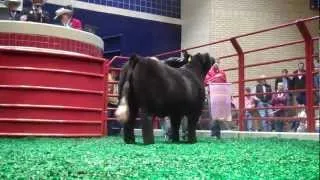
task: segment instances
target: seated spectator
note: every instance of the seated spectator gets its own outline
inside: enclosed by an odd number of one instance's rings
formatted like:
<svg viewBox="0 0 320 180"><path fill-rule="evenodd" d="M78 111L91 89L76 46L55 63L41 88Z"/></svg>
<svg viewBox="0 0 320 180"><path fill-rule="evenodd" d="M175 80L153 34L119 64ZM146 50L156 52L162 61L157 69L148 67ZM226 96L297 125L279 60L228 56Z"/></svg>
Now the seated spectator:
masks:
<svg viewBox="0 0 320 180"><path fill-rule="evenodd" d="M277 107L286 106L287 104L288 95L285 91L284 86L282 83L278 83L277 92L276 90L277 94L272 95L272 99L271 104L274 106L272 107ZM283 132L284 128L284 121L280 120L275 120L275 130L278 132ZM274 116L277 117L282 117L286 116L285 113L286 110L284 109L275 109Z"/></svg>
<svg viewBox="0 0 320 180"><path fill-rule="evenodd" d="M23 16L22 15L20 19L24 21L29 21L43 23L49 23L50 21L49 13L42 8L43 6L46 2L46 0L31 0L32 2L32 6L30 9L26 10L25 14Z"/></svg>
<svg viewBox="0 0 320 180"><path fill-rule="evenodd" d="M7 20L13 20L17 21L20 20L21 13L22 12L18 11L18 8L21 4L21 0L5 0L4 3L5 7L6 5L8 9L8 12L7 17L4 18Z"/></svg>
<svg viewBox="0 0 320 180"><path fill-rule="evenodd" d="M272 116L272 111L271 106L270 104L272 99L272 95L270 94L262 94L265 93L271 93L272 91L272 89L270 85L266 83L265 77L266 79L265 75L261 75L260 78L260 80L258 80L258 83L255 88L255 93L259 93L256 97L260 100L257 105L258 108L271 108L269 109L263 109L259 110L260 117L265 118L263 117L268 117ZM271 131L272 129L271 124L268 120L264 119L261 120L262 124L262 127L264 131Z"/></svg>
<svg viewBox="0 0 320 180"><path fill-rule="evenodd" d="M63 7L57 10L56 10L55 14L57 15L53 18L55 19L59 19L62 25L68 28L72 28L80 30L82 30L82 22L79 20L73 17L73 10L71 6L66 6L68 7Z"/></svg>
<svg viewBox="0 0 320 180"><path fill-rule="evenodd" d="M247 131L258 131L259 127L257 122L259 121L257 120L252 120L252 119L254 116L256 110L253 110L250 108L255 108L257 103L260 100L255 96L245 96L245 109L246 107L245 115L246 125ZM246 95L249 94L251 94L251 89L252 88L248 87L244 90L246 91ZM249 109L250 109L252 110L248 110Z"/></svg>

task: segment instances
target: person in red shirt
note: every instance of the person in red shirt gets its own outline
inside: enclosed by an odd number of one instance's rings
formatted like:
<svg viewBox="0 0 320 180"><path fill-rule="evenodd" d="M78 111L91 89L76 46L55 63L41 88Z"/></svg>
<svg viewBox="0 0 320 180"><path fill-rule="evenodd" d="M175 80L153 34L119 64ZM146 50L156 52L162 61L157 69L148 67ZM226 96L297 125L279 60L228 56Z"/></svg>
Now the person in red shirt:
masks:
<svg viewBox="0 0 320 180"><path fill-rule="evenodd" d="M82 30L82 22L79 20L75 18L73 18L73 11L72 7L68 6L67 7L63 7L55 11L56 15L54 19L59 19L62 25L69 28L73 28L75 29Z"/></svg>
<svg viewBox="0 0 320 180"><path fill-rule="evenodd" d="M226 75L224 71L219 68L219 64L216 62L210 69L206 75L205 78L204 83L206 87L207 97L210 96L210 93L207 87L212 83L226 83L227 81ZM213 120L211 124L211 136L215 136L219 139L220 139L221 133L221 128L222 122L221 122L218 120ZM209 106L209 111L211 111L210 103L208 100Z"/></svg>
<svg viewBox="0 0 320 180"><path fill-rule="evenodd" d="M204 82L207 87L210 83L226 83L227 81L226 75L224 71L220 69L218 63L215 63L211 68L207 74L206 75Z"/></svg>

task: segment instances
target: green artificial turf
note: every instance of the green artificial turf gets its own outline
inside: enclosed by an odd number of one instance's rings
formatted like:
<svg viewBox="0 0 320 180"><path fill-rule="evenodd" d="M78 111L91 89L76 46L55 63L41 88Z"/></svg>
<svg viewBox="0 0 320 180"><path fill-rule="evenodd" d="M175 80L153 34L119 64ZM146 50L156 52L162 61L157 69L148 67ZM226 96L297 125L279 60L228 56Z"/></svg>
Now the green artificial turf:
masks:
<svg viewBox="0 0 320 180"><path fill-rule="evenodd" d="M203 138L196 144L169 144L158 138L155 145L125 145L120 137L111 137L107 138L82 138L78 139L68 138L0 138L0 179L80 179L150 179L319 179L319 142L309 141L286 140L272 139L241 139L219 140Z"/></svg>

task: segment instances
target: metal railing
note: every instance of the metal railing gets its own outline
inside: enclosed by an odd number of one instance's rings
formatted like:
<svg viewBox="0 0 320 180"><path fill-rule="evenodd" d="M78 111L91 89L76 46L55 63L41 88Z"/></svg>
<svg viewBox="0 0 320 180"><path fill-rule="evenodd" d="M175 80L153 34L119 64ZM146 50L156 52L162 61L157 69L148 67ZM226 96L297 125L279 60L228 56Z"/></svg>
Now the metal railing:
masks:
<svg viewBox="0 0 320 180"><path fill-rule="evenodd" d="M239 98L239 109L237 110L239 113L238 125L240 130L244 130L245 111L251 109L245 108L245 96L259 95L259 93L249 94L245 94L245 82L255 81L265 79L272 79L286 76L271 76L264 78L259 78L245 79L245 69L255 67L286 62L287 62L305 59L306 72L302 74L291 74L287 76L305 75L306 79L306 85L305 89L294 90L288 91L288 93L299 92L306 92L306 106L305 106L307 117L308 132L315 132L315 109L320 107L313 104L313 95L314 91L319 91L319 89L315 89L313 85L313 75L317 72L313 72L313 59L315 56L313 53L313 41L319 41L319 37L312 37L306 25L306 22L315 21L319 21L319 15L304 19L300 19L295 21L280 25L264 29L249 33L243 34L229 38L224 39L188 48L175 50L155 55L157 57L163 57L183 52L184 51L202 48L228 42L232 45L236 53L219 57L219 59L224 59L232 57L238 57L238 67L227 68L225 71L238 71L238 80L230 83L238 84L238 95L233 96ZM293 26L296 26L300 33L303 39L285 43L244 51L238 41L239 38L245 38L245 37L284 28ZM288 58L260 63L245 65L245 55L248 54L277 48L290 46L304 43L304 56ZM129 59L126 57L116 56L109 61L106 72L120 70L120 68L111 68L110 66L116 59ZM299 109L302 107L296 106L284 106L283 109ZM292 117L280 117L284 120L297 119ZM264 119L273 120L277 118L262 118L260 117L252 119ZM269 108L252 108L255 109L271 109ZM264 93L267 94L275 94L278 92L273 92L271 93ZM117 95L110 94L109 96L116 97ZM111 84L118 83L116 82L108 82Z"/></svg>

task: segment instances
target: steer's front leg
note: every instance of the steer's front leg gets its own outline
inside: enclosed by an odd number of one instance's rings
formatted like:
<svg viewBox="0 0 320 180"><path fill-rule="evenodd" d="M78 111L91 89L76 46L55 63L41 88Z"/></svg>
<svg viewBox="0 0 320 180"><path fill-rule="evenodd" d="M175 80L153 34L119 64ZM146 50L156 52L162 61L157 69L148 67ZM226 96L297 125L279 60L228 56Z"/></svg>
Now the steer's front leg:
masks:
<svg viewBox="0 0 320 180"><path fill-rule="evenodd" d="M172 115L174 116L170 116L171 128L171 138L172 142L179 142L179 131L181 120L181 116L177 115Z"/></svg>
<svg viewBox="0 0 320 180"><path fill-rule="evenodd" d="M192 116L188 116L188 143L195 143L197 142L196 135L196 127L199 117L200 116L193 115Z"/></svg>
<svg viewBox="0 0 320 180"><path fill-rule="evenodd" d="M143 115L141 121L142 119L142 132L143 140L144 144L154 144L154 139L153 128L153 124L152 119L153 121L153 116L149 115L146 113L144 114Z"/></svg>

